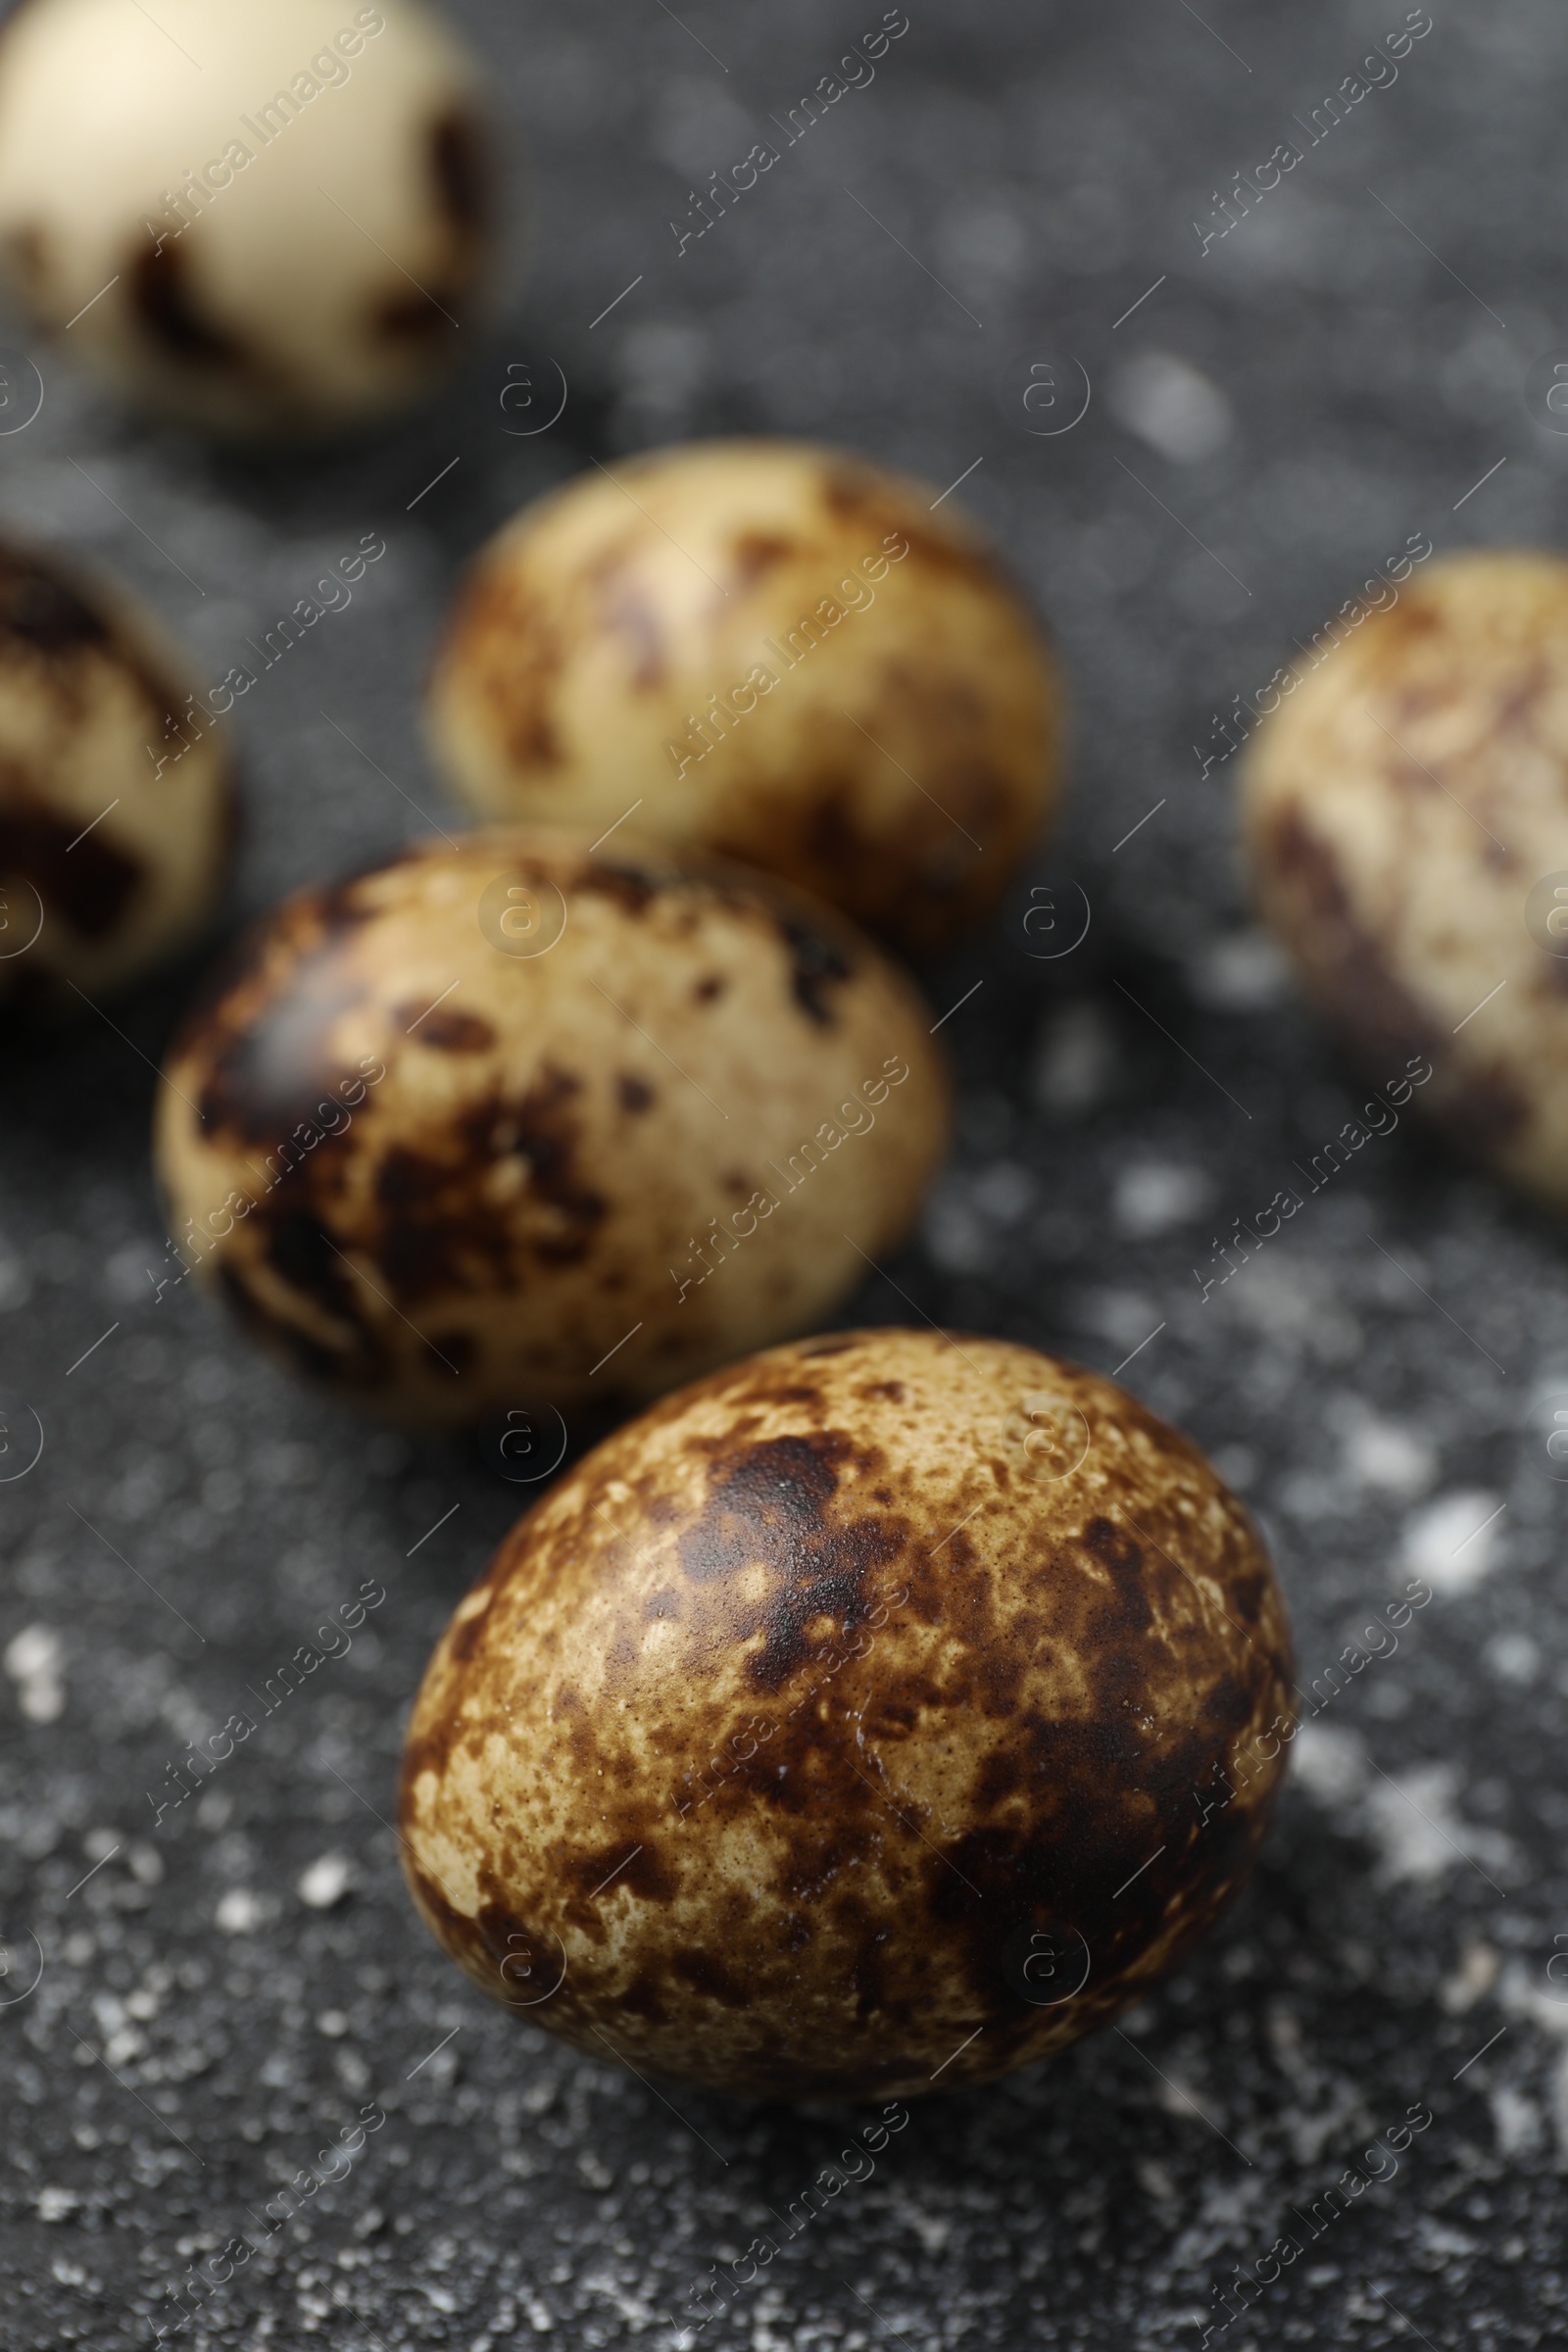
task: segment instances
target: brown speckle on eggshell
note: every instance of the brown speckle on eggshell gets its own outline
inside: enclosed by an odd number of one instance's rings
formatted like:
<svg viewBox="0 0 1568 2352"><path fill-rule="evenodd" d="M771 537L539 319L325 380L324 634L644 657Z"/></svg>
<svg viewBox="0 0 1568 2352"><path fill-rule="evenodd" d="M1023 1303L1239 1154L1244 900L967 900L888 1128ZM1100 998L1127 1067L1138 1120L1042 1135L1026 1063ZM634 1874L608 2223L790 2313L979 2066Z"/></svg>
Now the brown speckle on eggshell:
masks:
<svg viewBox="0 0 1568 2352"><path fill-rule="evenodd" d="M1105 1379L1007 1342L882 1329L785 1346L710 1375L608 1439L520 1522L457 1612L429 1666L409 1726L400 1803L404 1863L418 1907L444 1946L489 1994L597 2055L722 2090L805 2100L956 2087L1051 2055L1133 2002L1213 1924L1254 1859L1293 1725L1290 1633L1271 1567L1247 1513L1189 1443Z"/></svg>

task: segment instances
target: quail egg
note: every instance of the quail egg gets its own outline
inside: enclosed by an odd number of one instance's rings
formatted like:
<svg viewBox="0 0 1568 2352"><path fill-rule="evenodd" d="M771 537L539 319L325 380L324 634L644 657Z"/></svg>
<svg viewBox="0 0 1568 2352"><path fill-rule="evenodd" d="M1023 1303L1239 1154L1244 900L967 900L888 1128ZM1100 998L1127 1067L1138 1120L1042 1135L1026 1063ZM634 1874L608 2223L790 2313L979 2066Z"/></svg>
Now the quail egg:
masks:
<svg viewBox="0 0 1568 2352"><path fill-rule="evenodd" d="M1054 806L1062 754L1063 695L1054 662L1036 623L977 528L924 486L830 448L755 439L668 449L594 471L528 507L481 552L461 594L436 662L429 709L434 747L456 786L482 813L606 826L636 797L639 826L662 839L706 845L785 875L910 952L936 951L997 903Z"/></svg>
<svg viewBox="0 0 1568 2352"><path fill-rule="evenodd" d="M0 997L40 1011L74 1007L136 977L201 932L222 880L232 826L228 760L220 724L196 693L180 687L180 659L126 596L79 577L54 556L8 538L0 540Z"/></svg>
<svg viewBox="0 0 1568 2352"><path fill-rule="evenodd" d="M597 2056L732 2093L818 2100L959 2087L1050 2056L1135 2001L1210 1928L1251 1866L1294 1731L1290 1632L1272 1569L1247 1513L1193 1446L1104 1378L1010 1343L918 1329L832 1333L733 1363L659 1404L604 1442L520 1521L450 1621L415 1701L401 1779L401 1851L417 1907L446 1949L491 1996Z"/></svg>
<svg viewBox="0 0 1568 2352"><path fill-rule="evenodd" d="M174 1240L274 1351L369 1409L411 1424L458 1426L533 1402L565 1416L654 1395L710 1365L822 1319L907 1229L947 1135L947 1087L926 1012L908 982L840 917L766 876L652 848L520 829L419 844L387 865L332 888L304 891L264 918L214 976L171 1054L158 1107L158 1155Z"/></svg>
<svg viewBox="0 0 1568 2352"><path fill-rule="evenodd" d="M1255 889L1265 914L1294 959L1305 990L1390 1102L1367 1118L1380 1131L1408 1103L1439 1118L1461 1146L1555 1207L1568 1206L1568 564L1536 551L1494 551L1448 558L1382 586L1381 611L1356 606L1305 663L1278 673L1245 772L1244 824ZM1344 1157L1366 1140L1358 1125L1336 1142Z"/></svg>
<svg viewBox="0 0 1568 2352"><path fill-rule="evenodd" d="M475 74L452 35L415 0L268 0L265 6L216 6L213 0L163 0L151 11L113 0L28 0L0 33L0 260L37 318L113 383L159 411L225 435L304 435L346 427L407 404L455 359L488 243L488 171Z"/></svg>

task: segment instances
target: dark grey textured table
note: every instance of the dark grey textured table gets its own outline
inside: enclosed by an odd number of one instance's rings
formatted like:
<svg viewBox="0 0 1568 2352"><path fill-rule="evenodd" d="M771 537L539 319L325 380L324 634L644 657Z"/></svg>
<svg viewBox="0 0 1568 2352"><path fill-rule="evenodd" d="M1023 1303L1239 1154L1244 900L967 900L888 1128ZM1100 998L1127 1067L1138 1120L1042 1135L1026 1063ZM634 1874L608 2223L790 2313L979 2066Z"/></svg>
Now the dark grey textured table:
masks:
<svg viewBox="0 0 1568 2352"><path fill-rule="evenodd" d="M524 291L433 411L327 461L252 468L129 419L43 351L44 414L0 449L0 514L107 563L142 589L215 675L363 531L386 533L387 561L241 708L246 834L229 918L395 844L422 810L452 819L417 747L416 697L457 564L517 503L600 454L736 428L822 434L949 483L998 530L1059 635L1076 683L1077 772L1066 825L988 933L926 979L948 1024L963 1093L958 1151L897 1279L931 1316L1061 1348L1123 1378L1205 1444L1265 1519L1290 1592L1307 1689L1413 1575L1435 1589L1389 1654L1321 1695L1260 1873L1227 1926L1152 2002L1047 2072L930 2101L697 2339L709 2346L1193 2345L1509 2345L1562 2340L1567 1954L1568 1579L1550 1393L1568 1380L1562 1236L1408 1127L1369 1145L1242 1275L1203 1298L1216 1248L1350 1116L1352 1085L1250 933L1232 847L1233 765L1214 725L1405 541L1557 540L1564 442L1526 411L1528 363L1568 337L1562 141L1568 22L1551 0L1433 1L1434 27L1332 127L1321 107L1403 9L1230 1L909 7L909 29L710 233L676 252L691 187L741 159L881 11L466 0L466 20L526 160L533 261ZM176 2340L246 2347L663 2343L695 2281L767 2230L865 2120L672 2094L575 2056L483 2004L412 1915L387 1826L403 1712L437 1628L522 1500L465 1445L379 1435L286 1384L190 1292L152 1293L165 1254L144 1145L152 1075L188 970L48 1045L5 1044L0 1146L0 1383L42 1419L43 1458L1 1494L0 1912L9 1975L0 1982L0 2344L131 2346L173 2318L165 2291L375 2101L387 2121ZM155 1829L150 1791L368 1578L387 1598L202 1791ZM559 425L509 439L499 399L510 362L571 386ZM1220 201L1288 140L1301 160L1264 196ZM901 1298L872 1285L849 1316L898 1321ZM1052 961L1080 900L1093 907L1088 938Z"/></svg>

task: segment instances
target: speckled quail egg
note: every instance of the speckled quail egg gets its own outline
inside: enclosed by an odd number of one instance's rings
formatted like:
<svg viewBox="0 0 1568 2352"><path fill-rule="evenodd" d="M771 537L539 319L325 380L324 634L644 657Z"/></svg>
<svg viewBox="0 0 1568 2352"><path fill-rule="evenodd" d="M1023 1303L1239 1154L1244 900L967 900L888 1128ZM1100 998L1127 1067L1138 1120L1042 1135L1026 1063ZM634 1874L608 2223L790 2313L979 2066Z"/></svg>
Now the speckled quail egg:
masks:
<svg viewBox="0 0 1568 2352"><path fill-rule="evenodd" d="M430 708L433 746L457 787L482 813L609 825L637 798L639 826L666 840L702 844L785 875L913 953L936 950L998 901L1054 807L1061 759L1063 690L1042 634L978 530L927 487L828 448L754 439L665 450L594 471L528 507L481 552L462 591L434 670Z"/></svg>
<svg viewBox="0 0 1568 2352"><path fill-rule="evenodd" d="M624 1426L567 1474L516 1527L455 1614L429 1665L409 1725L401 1787L402 1855L416 1904L444 1947L492 1996L594 2054L728 2092L817 2099L956 2087L1052 2055L1139 1997L1211 1926L1251 1866L1294 1731L1289 1628L1272 1569L1248 1515L1193 1446L1107 1380L1015 1344L886 1328L796 1342L715 1372Z"/></svg>
<svg viewBox="0 0 1568 2352"><path fill-rule="evenodd" d="M159 1161L174 1238L276 1352L368 1408L409 1424L461 1425L527 1401L572 1415L654 1394L747 1349L820 1321L906 1231L947 1134L947 1087L924 1008L906 980L840 917L766 876L617 839L597 851L570 834L501 830L426 845L338 887L305 891L264 918L211 981L170 1056L157 1116Z"/></svg>
<svg viewBox="0 0 1568 2352"><path fill-rule="evenodd" d="M1307 992L1390 1099L1436 1114L1463 1147L1552 1204L1568 1206L1568 564L1523 550L1455 556L1405 578L1384 610L1358 614L1334 648L1279 676L1245 776L1244 824L1255 887L1266 916L1292 955Z"/></svg>
<svg viewBox="0 0 1568 2352"><path fill-rule="evenodd" d="M36 1010L74 1009L138 975L199 933L210 913L226 862L231 821L228 759L220 728L198 696L181 686L179 658L127 597L81 578L52 556L8 538L0 541L0 999Z"/></svg>
<svg viewBox="0 0 1568 2352"><path fill-rule="evenodd" d="M347 426L406 404L456 357L487 243L487 156L472 69L450 33L415 0L267 0L264 7L169 0L148 11L118 0L28 0L0 34L0 254L17 288L43 322L113 382L160 411L221 433L301 435Z"/></svg>

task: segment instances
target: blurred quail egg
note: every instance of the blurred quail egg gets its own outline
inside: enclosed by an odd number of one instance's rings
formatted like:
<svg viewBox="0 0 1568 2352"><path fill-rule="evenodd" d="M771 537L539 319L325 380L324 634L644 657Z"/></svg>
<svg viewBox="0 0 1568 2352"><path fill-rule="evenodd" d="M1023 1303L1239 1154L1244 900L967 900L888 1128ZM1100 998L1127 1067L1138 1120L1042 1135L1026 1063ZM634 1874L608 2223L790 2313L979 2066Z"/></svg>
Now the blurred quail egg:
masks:
<svg viewBox="0 0 1568 2352"><path fill-rule="evenodd" d="M201 931L223 876L231 826L228 758L217 723L196 694L181 687L179 658L128 598L78 577L53 556L6 538L0 541L0 997L36 1009L72 1008L137 976Z"/></svg>
<svg viewBox="0 0 1568 2352"><path fill-rule="evenodd" d="M30 309L113 383L156 409L223 434L297 434L341 428L405 405L455 358L488 239L486 146L472 67L441 23L413 0L267 0L264 7L165 0L149 11L115 0L28 0L0 34L0 256Z"/></svg>
<svg viewBox="0 0 1568 2352"><path fill-rule="evenodd" d="M1405 579L1384 611L1361 612L1334 649L1278 675L1269 716L1254 741L1244 783L1244 823L1256 893L1308 992L1396 1111L1407 1103L1440 1117L1460 1144L1554 1206L1568 1205L1568 565L1543 553L1498 551L1447 558Z"/></svg>
<svg viewBox="0 0 1568 2352"><path fill-rule="evenodd" d="M514 1529L439 1642L412 1713L401 1786L402 1855L417 1907L446 1950L494 1997L596 2055L721 2090L806 2100L954 2088L1052 2055L1134 2002L1209 1929L1250 1868L1294 1730L1289 1628L1273 1572L1247 1513L1189 1443L1105 1379L1009 1343L895 1328L800 1341L720 1370L624 1426L579 1464Z"/></svg>
<svg viewBox="0 0 1568 2352"><path fill-rule="evenodd" d="M535 1400L564 1413L647 1396L826 1315L908 1227L947 1134L947 1084L914 989L839 917L768 877L626 842L595 852L574 835L500 830L414 847L394 862L333 888L304 891L264 918L211 981L170 1056L157 1116L157 1150L173 1235L275 1352L369 1408L410 1424L458 1425Z"/></svg>
<svg viewBox="0 0 1568 2352"><path fill-rule="evenodd" d="M606 826L639 796L638 824L660 838L708 845L788 877L912 952L934 951L997 903L1054 806L1061 762L1063 696L1055 664L1037 625L976 528L922 485L828 448L754 439L664 450L581 477L527 508L481 552L461 594L434 673L430 710L433 745L456 785L481 812Z"/></svg>

